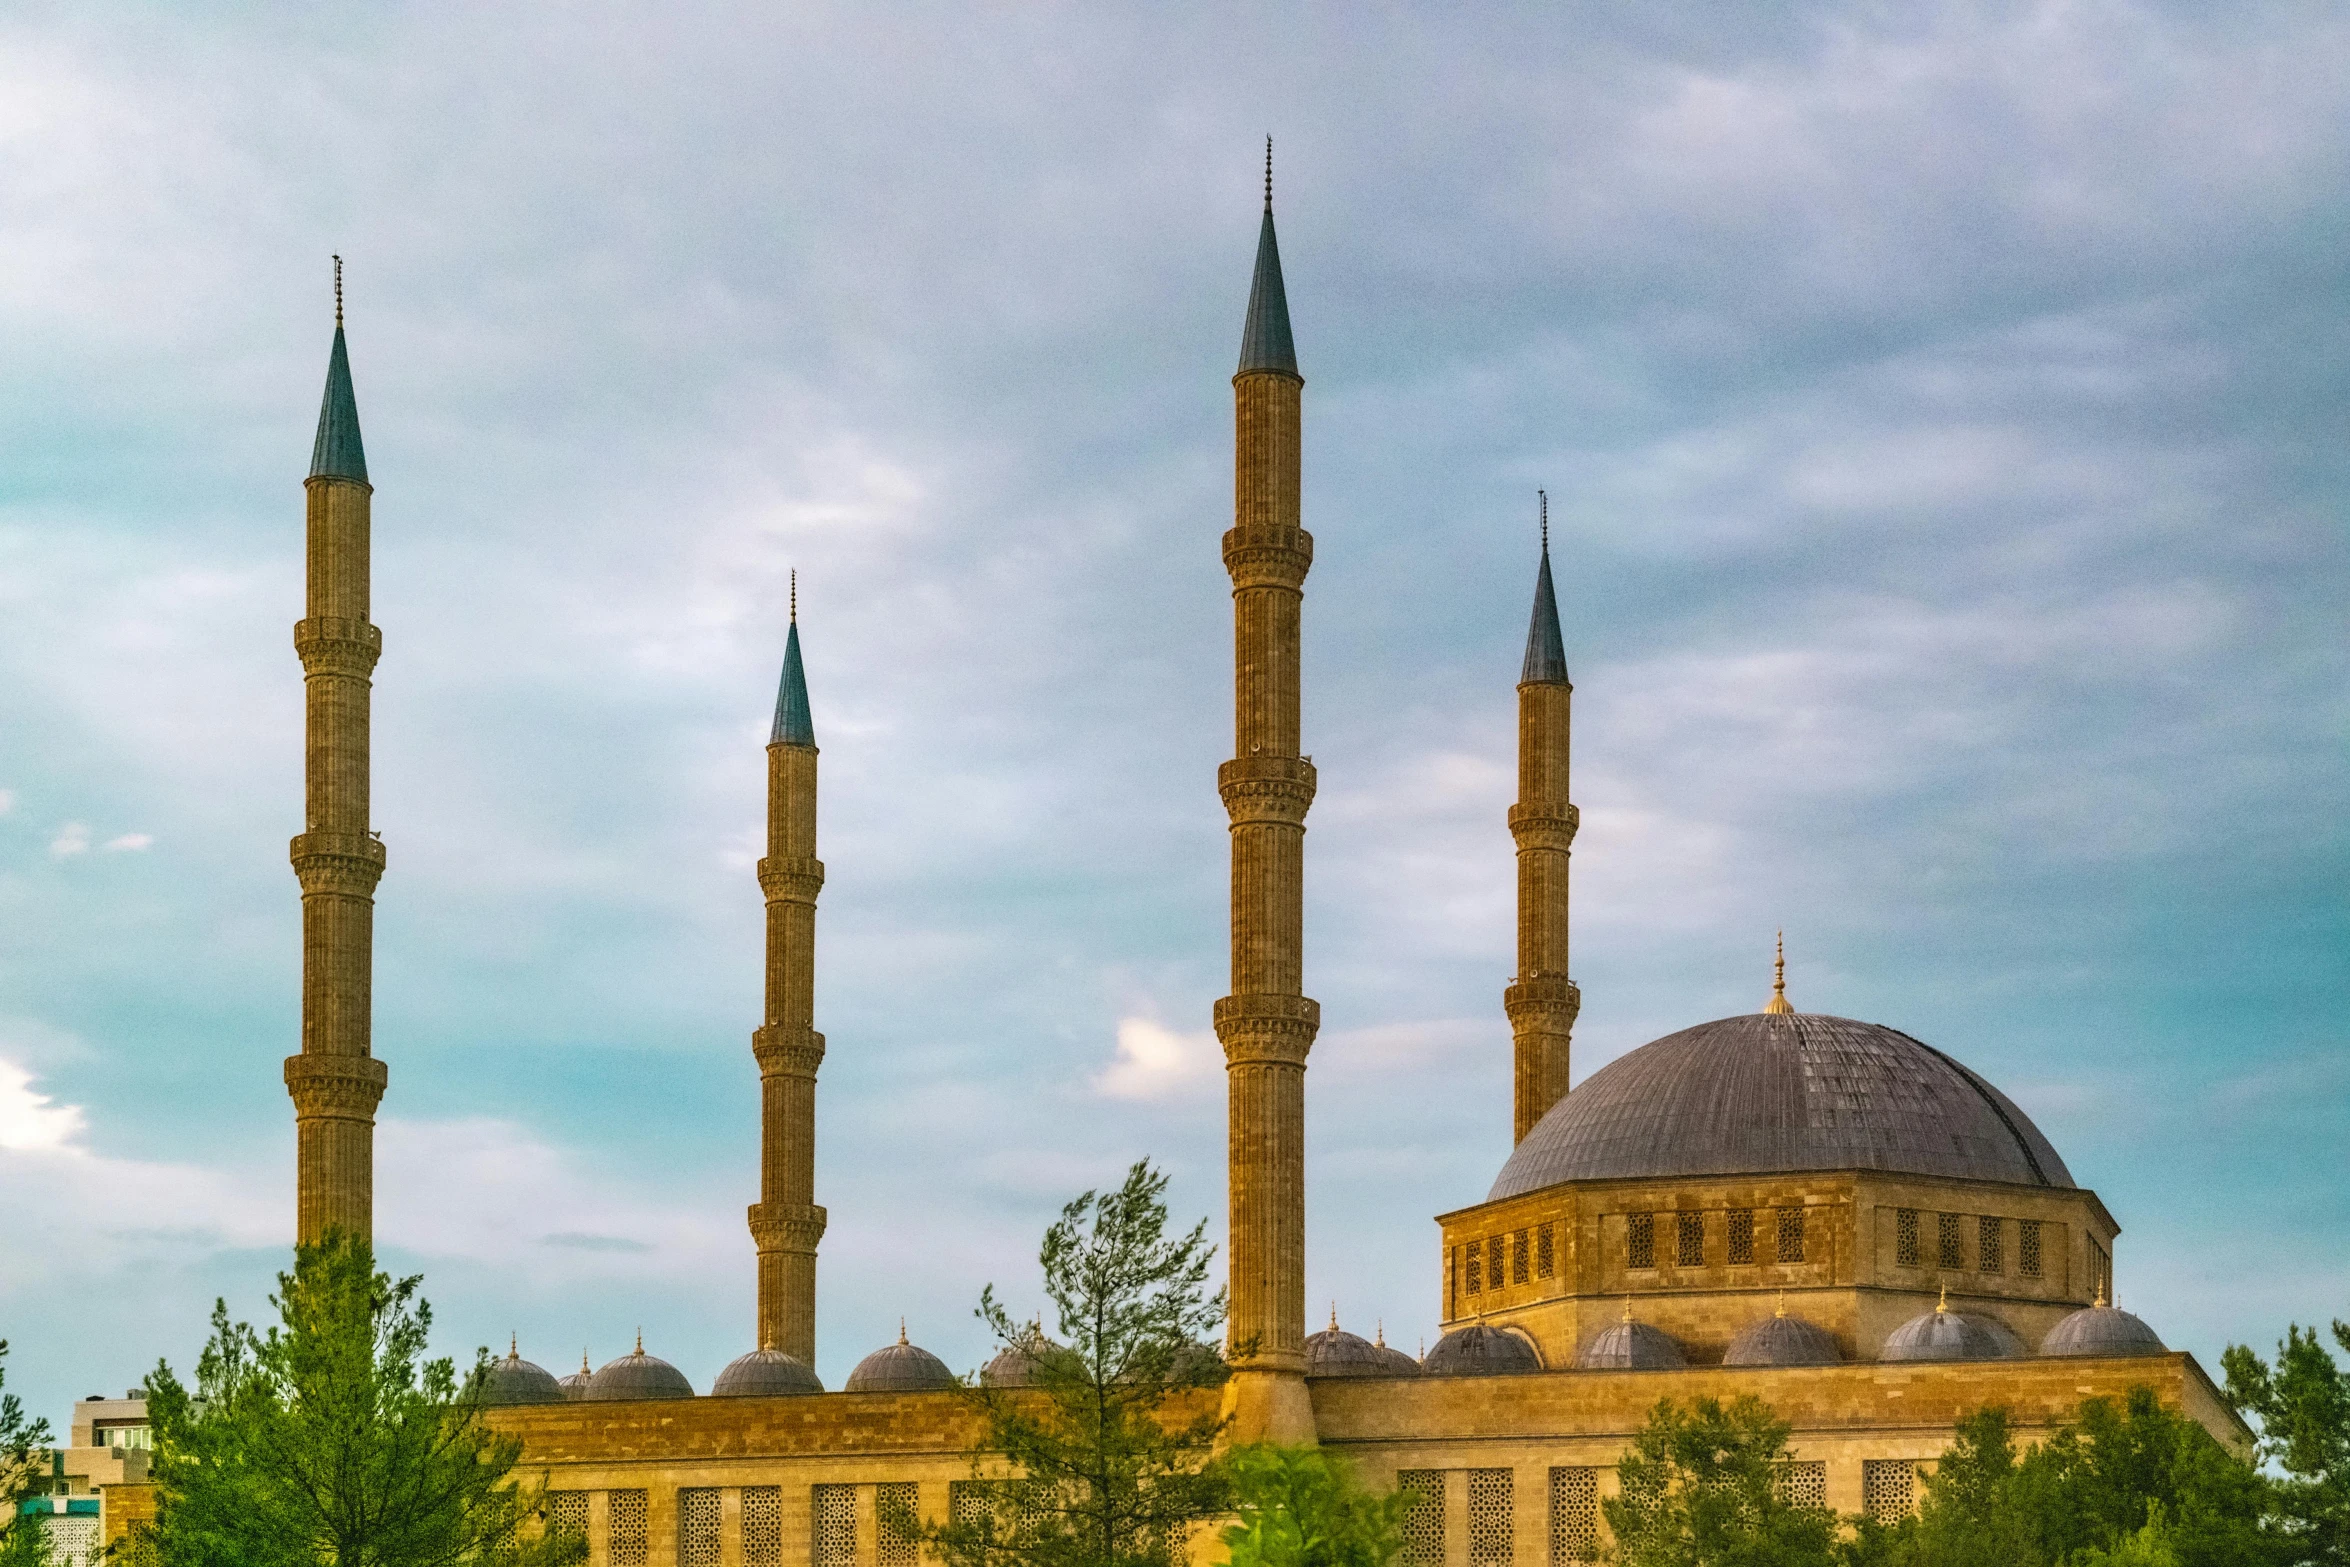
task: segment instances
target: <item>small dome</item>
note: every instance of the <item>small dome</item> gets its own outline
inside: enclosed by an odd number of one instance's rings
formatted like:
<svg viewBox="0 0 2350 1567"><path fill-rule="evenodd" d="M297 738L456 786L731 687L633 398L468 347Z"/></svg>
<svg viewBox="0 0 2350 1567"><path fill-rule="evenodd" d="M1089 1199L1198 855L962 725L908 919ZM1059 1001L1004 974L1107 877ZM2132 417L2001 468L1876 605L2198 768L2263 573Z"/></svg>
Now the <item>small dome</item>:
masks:
<svg viewBox="0 0 2350 1567"><path fill-rule="evenodd" d="M1746 1326L1733 1337L1722 1364L1734 1367L1789 1367L1838 1364L1844 1359L1834 1336L1825 1329L1802 1318L1786 1315L1784 1310Z"/></svg>
<svg viewBox="0 0 2350 1567"><path fill-rule="evenodd" d="M540 1366L519 1358L518 1345L510 1345L509 1355L490 1364L484 1380L483 1395L485 1404L501 1406L561 1402L567 1397L562 1386L553 1375Z"/></svg>
<svg viewBox="0 0 2350 1567"><path fill-rule="evenodd" d="M1424 1373L1431 1375L1472 1376L1504 1375L1540 1371L1540 1360L1532 1346L1514 1333L1476 1323L1447 1332L1425 1358Z"/></svg>
<svg viewBox="0 0 2350 1567"><path fill-rule="evenodd" d="M1963 1361L2022 1358L2029 1353L2023 1343L2005 1324L1992 1317L1948 1311L1946 1304L1938 1304L1936 1309L1905 1322L1888 1337L1878 1357L1885 1362Z"/></svg>
<svg viewBox="0 0 2350 1567"><path fill-rule="evenodd" d="M1308 1335L1304 1343L1307 1376L1325 1377L1382 1376L1392 1374L1383 1363L1378 1349L1370 1342L1339 1328L1334 1309L1329 1329Z"/></svg>
<svg viewBox="0 0 2350 1567"><path fill-rule="evenodd" d="M1659 1328L1635 1320L1628 1300L1621 1320L1593 1336L1575 1356L1574 1367L1583 1370L1646 1370L1681 1369L1688 1364L1679 1342Z"/></svg>
<svg viewBox="0 0 2350 1567"><path fill-rule="evenodd" d="M694 1397L694 1391L688 1379L669 1362L643 1353L640 1333L634 1353L610 1361L595 1372L583 1396L589 1400L658 1400Z"/></svg>
<svg viewBox="0 0 2350 1567"><path fill-rule="evenodd" d="M574 1401L585 1399L593 1377L584 1348L579 1371L559 1379L557 1384L565 1400Z"/></svg>
<svg viewBox="0 0 2350 1567"><path fill-rule="evenodd" d="M806 1363L779 1349L759 1349L736 1358L720 1372L711 1389L712 1396L797 1396L824 1392L821 1381Z"/></svg>
<svg viewBox="0 0 2350 1567"><path fill-rule="evenodd" d="M1382 1323L1375 1332L1373 1350L1379 1359L1386 1375L1417 1376L1423 1374L1423 1369L1419 1361L1408 1354L1385 1344Z"/></svg>
<svg viewBox="0 0 2350 1567"><path fill-rule="evenodd" d="M2163 1354L2167 1349L2149 1325L2132 1313L2104 1304L2101 1297L2098 1304L2076 1311L2061 1319L2047 1334L2041 1346L2042 1355L2062 1357L2116 1357Z"/></svg>
<svg viewBox="0 0 2350 1567"><path fill-rule="evenodd" d="M1039 1362L1049 1357L1068 1356L1070 1351L1046 1337L1036 1325L1019 1341L1007 1345L982 1368L979 1378L984 1386L1007 1388L1036 1386Z"/></svg>
<svg viewBox="0 0 2350 1567"><path fill-rule="evenodd" d="M908 1342L902 1322L899 1341L867 1355L852 1371L843 1388L849 1392L907 1392L952 1388L956 1379L944 1363L929 1352Z"/></svg>

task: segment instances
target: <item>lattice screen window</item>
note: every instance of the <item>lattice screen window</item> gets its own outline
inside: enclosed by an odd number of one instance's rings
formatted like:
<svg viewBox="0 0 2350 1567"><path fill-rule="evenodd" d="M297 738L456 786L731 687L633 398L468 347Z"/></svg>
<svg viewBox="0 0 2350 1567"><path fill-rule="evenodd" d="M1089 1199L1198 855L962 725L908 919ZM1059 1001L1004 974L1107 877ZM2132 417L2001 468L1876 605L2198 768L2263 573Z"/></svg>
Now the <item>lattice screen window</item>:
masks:
<svg viewBox="0 0 2350 1567"><path fill-rule="evenodd" d="M851 1485L815 1485L811 1491L812 1567L854 1567L857 1548L856 1510L856 1488Z"/></svg>
<svg viewBox="0 0 2350 1567"><path fill-rule="evenodd" d="M1398 1471L1397 1488L1412 1495L1403 1520L1404 1549L1403 1560L1410 1567L1443 1567L1445 1556L1444 1472L1440 1470Z"/></svg>
<svg viewBox="0 0 2350 1567"><path fill-rule="evenodd" d="M1919 1217L1916 1210L1902 1209L1896 1213L1896 1260L1898 1265L1912 1267L1920 1266Z"/></svg>
<svg viewBox="0 0 2350 1567"><path fill-rule="evenodd" d="M123 1553L118 1559L127 1567L159 1567L161 1557L152 1525L144 1521L130 1523L125 1540L117 1549Z"/></svg>
<svg viewBox="0 0 2350 1567"><path fill-rule="evenodd" d="M678 1567L719 1567L721 1540L720 1494L717 1488L686 1488L678 1491Z"/></svg>
<svg viewBox="0 0 2350 1567"><path fill-rule="evenodd" d="M1598 1525L1600 1515L1596 1469L1579 1467L1550 1469L1549 1560L1553 1567L1598 1560Z"/></svg>
<svg viewBox="0 0 2350 1567"><path fill-rule="evenodd" d="M1895 1524L1915 1511L1916 1469L1911 1460L1863 1460L1863 1510L1873 1519L1887 1525Z"/></svg>
<svg viewBox="0 0 2350 1567"><path fill-rule="evenodd" d="M49 1563L56 1567L92 1567L98 1558L100 1520L92 1515L52 1515L44 1519ZM19 1522L19 1527L37 1527Z"/></svg>
<svg viewBox="0 0 2350 1567"><path fill-rule="evenodd" d="M779 1567L782 1559L782 1492L779 1486L744 1487L741 1494L741 1534L742 1556L745 1567Z"/></svg>
<svg viewBox="0 0 2350 1567"><path fill-rule="evenodd" d="M1961 1215L1943 1213L1937 1215L1937 1250L1938 1266L1943 1269L1958 1270L1965 1267L1962 1234Z"/></svg>
<svg viewBox="0 0 2350 1567"><path fill-rule="evenodd" d="M1530 1273L1530 1231L1521 1228L1512 1235L1510 1246L1510 1280L1512 1284L1523 1284L1529 1281Z"/></svg>
<svg viewBox="0 0 2350 1567"><path fill-rule="evenodd" d="M1776 1215L1776 1260L1780 1263L1802 1263L1806 1258L1806 1209L1800 1206L1778 1208Z"/></svg>
<svg viewBox="0 0 2350 1567"><path fill-rule="evenodd" d="M582 1491L555 1491L547 1494L547 1525L550 1532L561 1531L585 1537L588 1526L588 1494Z"/></svg>
<svg viewBox="0 0 2350 1567"><path fill-rule="evenodd" d="M1471 1242L1463 1248L1463 1292L1473 1296L1482 1292L1482 1271L1483 1248L1481 1242Z"/></svg>
<svg viewBox="0 0 2350 1567"><path fill-rule="evenodd" d="M2018 1270L2020 1275L2030 1278L2043 1277L2043 1265L2041 1225L2037 1221L2021 1220L2018 1226Z"/></svg>
<svg viewBox="0 0 2350 1567"><path fill-rule="evenodd" d="M1504 1287L1506 1262L1506 1242L1504 1236L1496 1235L1487 1240L1487 1273L1490 1289L1499 1290Z"/></svg>
<svg viewBox="0 0 2350 1567"><path fill-rule="evenodd" d="M1556 1272L1555 1232L1553 1225L1545 1224L1534 1229L1535 1247L1534 1267L1536 1278L1552 1278Z"/></svg>
<svg viewBox="0 0 2350 1567"><path fill-rule="evenodd" d="M1704 1263L1704 1215L1697 1212L1682 1212L1676 1216L1676 1265L1685 1268L1703 1267Z"/></svg>
<svg viewBox="0 0 2350 1567"><path fill-rule="evenodd" d="M1511 1567L1514 1555L1514 1506L1513 1471L1504 1467L1467 1470L1468 1532L1468 1567Z"/></svg>
<svg viewBox="0 0 2350 1567"><path fill-rule="evenodd" d="M987 1482L955 1481L949 1483L949 1515L951 1523L958 1528L978 1527L990 1520L990 1497Z"/></svg>
<svg viewBox="0 0 2350 1567"><path fill-rule="evenodd" d="M1635 1213L1627 1216L1627 1236L1628 1266L1633 1269L1645 1270L1655 1268L1655 1215L1648 1213Z"/></svg>
<svg viewBox="0 0 2350 1567"><path fill-rule="evenodd" d="M918 1486L913 1482L888 1482L876 1485L876 1561L879 1567L912 1567L919 1559Z"/></svg>
<svg viewBox="0 0 2350 1567"><path fill-rule="evenodd" d="M1788 1506L1803 1509L1824 1510L1826 1506L1826 1466L1823 1460L1781 1462L1777 1467L1775 1486L1781 1501Z"/></svg>
<svg viewBox="0 0 2350 1567"><path fill-rule="evenodd" d="M2005 1272L2002 1219L1991 1216L1980 1216L1978 1220L1978 1243L1977 1250L1979 1271L1988 1274L1997 1274Z"/></svg>
<svg viewBox="0 0 2350 1567"><path fill-rule="evenodd" d="M647 1492L638 1490L615 1490L608 1493L607 1518L608 1557L612 1567L640 1567L647 1561Z"/></svg>
<svg viewBox="0 0 2350 1567"><path fill-rule="evenodd" d="M1728 1212L1727 1233L1728 1262L1733 1265L1749 1265L1755 1262L1755 1215L1752 1209L1733 1209Z"/></svg>

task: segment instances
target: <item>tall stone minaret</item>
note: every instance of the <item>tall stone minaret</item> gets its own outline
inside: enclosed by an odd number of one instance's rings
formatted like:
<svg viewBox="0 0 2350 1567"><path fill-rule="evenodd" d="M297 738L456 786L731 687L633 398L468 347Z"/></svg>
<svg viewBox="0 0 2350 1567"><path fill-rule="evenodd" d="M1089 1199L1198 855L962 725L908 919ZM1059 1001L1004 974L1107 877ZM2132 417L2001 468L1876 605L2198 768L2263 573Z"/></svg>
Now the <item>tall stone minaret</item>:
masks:
<svg viewBox="0 0 2350 1567"><path fill-rule="evenodd" d="M1219 769L1219 789L1231 822L1231 994L1216 1003L1213 1016L1228 1066L1228 1338L1237 1369L1226 1392L1233 1440L1311 1441L1314 1422L1305 1387L1303 1076L1319 1019L1318 1005L1302 994L1302 853L1305 818L1315 791L1315 770L1300 752L1300 618L1313 541L1299 525L1301 392L1273 225L1268 143L1265 210L1235 389L1236 401L1236 523L1222 540L1235 606L1235 757Z"/></svg>
<svg viewBox="0 0 2350 1567"><path fill-rule="evenodd" d="M336 325L307 491L307 615L295 626L295 645L306 673L306 830L291 841L291 859L303 893L302 1051L285 1062L284 1079L297 1111L297 1242L314 1246L333 1231L371 1241L373 1116L387 1083L386 1067L371 1054L373 892L385 865L385 847L369 827L371 673L381 651L381 631L369 621L371 496L343 330L340 258L336 259Z"/></svg>
<svg viewBox="0 0 2350 1567"><path fill-rule="evenodd" d="M1572 689L1566 667L1547 544L1547 496L1542 497L1542 546L1529 636L1519 686L1519 789L1508 819L1517 848L1518 929L1516 981L1505 989L1505 1007L1514 1035L1513 1142L1520 1141L1569 1088L1570 1032L1579 1010L1579 990L1569 979L1569 851L1578 826L1578 810L1569 800L1569 750Z"/></svg>
<svg viewBox="0 0 2350 1567"><path fill-rule="evenodd" d="M795 576L790 627L768 753L768 843L757 874L767 901L765 1023L754 1032L753 1051L761 1072L761 1198L747 1212L758 1255L758 1349L780 1349L813 1366L815 1351L815 1273L817 1245L827 1225L826 1210L813 1204L814 1085L826 1042L812 1027L815 911L825 869L816 856L817 754L797 627Z"/></svg>

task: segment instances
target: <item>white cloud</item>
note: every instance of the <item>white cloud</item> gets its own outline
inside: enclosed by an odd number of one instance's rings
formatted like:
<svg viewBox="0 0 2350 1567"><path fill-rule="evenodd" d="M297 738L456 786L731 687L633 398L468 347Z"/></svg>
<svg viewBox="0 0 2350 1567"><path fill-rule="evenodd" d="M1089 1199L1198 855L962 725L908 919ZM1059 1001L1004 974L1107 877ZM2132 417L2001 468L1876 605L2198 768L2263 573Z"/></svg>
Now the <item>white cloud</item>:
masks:
<svg viewBox="0 0 2350 1567"><path fill-rule="evenodd" d="M59 858L74 856L87 852L91 843L89 830L85 824L78 822L69 822L60 829L49 845L51 854Z"/></svg>
<svg viewBox="0 0 2350 1567"><path fill-rule="evenodd" d="M0 789L0 816L7 815L13 808L15 801L15 796L12 790Z"/></svg>
<svg viewBox="0 0 2350 1567"><path fill-rule="evenodd" d="M143 833L126 833L113 838L105 842L102 847L107 851L116 852L145 850L151 846L154 840L151 835Z"/></svg>
<svg viewBox="0 0 2350 1567"><path fill-rule="evenodd" d="M1178 1033L1147 1017L1122 1018L1117 1027L1117 1058L1091 1079L1094 1090L1105 1097L1129 1100L1164 1100L1197 1095L1218 1082L1222 1055L1212 1030Z"/></svg>
<svg viewBox="0 0 2350 1567"><path fill-rule="evenodd" d="M86 1127L86 1119L80 1106L56 1103L50 1096L35 1089L33 1075L12 1062L0 1058L0 1149L13 1151L60 1150L74 1144Z"/></svg>

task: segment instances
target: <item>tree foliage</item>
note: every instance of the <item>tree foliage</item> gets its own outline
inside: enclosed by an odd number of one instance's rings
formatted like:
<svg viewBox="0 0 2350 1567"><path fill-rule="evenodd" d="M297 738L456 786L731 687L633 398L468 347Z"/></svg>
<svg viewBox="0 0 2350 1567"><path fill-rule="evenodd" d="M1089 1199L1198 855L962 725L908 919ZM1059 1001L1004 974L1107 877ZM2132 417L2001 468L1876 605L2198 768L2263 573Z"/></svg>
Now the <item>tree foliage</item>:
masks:
<svg viewBox="0 0 2350 1567"><path fill-rule="evenodd" d="M46 1463L52 1434L45 1418L28 1419L16 1394L0 1392L0 1504L5 1506L5 1516L0 1518L0 1567L45 1567L49 1556L45 1525L22 1514L22 1502L47 1489ZM7 1342L0 1339L0 1386L4 1386Z"/></svg>
<svg viewBox="0 0 2350 1567"><path fill-rule="evenodd" d="M165 1567L548 1567L585 1558L584 1539L537 1536L542 1496L513 1477L521 1444L490 1430L481 1419L486 1349L462 1383L450 1358L425 1359L432 1314L415 1277L397 1280L377 1271L367 1243L339 1235L298 1252L293 1273L278 1275L279 1324L260 1334L217 1302L192 1391L161 1363L148 1380L158 1511L154 1540Z"/></svg>
<svg viewBox="0 0 2350 1567"><path fill-rule="evenodd" d="M2259 1424L2261 1458L2280 1472L2275 1487L2281 1530L2301 1554L2295 1559L2324 1567L2350 1567L2350 1379L2322 1343L2317 1329L2290 1325L2273 1367L2246 1346L2229 1346L2222 1358L2227 1394L2238 1412ZM2333 1339L2350 1353L2350 1325L2338 1319L2331 1324Z"/></svg>
<svg viewBox="0 0 2350 1567"><path fill-rule="evenodd" d="M1185 1409L1190 1393L1222 1384L1227 1367L1205 1340L1224 1319L1224 1292L1206 1289L1213 1250L1205 1240L1205 1222L1171 1236L1164 1196L1167 1179L1143 1160L1132 1167L1118 1190L1079 1195L1046 1232L1040 1252L1045 1289L1055 1308L1061 1345L1046 1347L1034 1325L1015 1319L988 1285L977 1309L1000 1345L1030 1350L1035 1380L1024 1390L974 1384L966 1390L986 1424L973 1475L992 1476L999 1463L1009 1474L988 1480L993 1506L924 1530L950 1567L1163 1567L1182 1558L1191 1529L1224 1510L1228 1490L1212 1449L1224 1425L1215 1413Z"/></svg>
<svg viewBox="0 0 2350 1567"><path fill-rule="evenodd" d="M1726 1406L1712 1398L1697 1398L1686 1407L1661 1400L1619 1464L1619 1495L1605 1499L1602 1506L1616 1541L1616 1557L1628 1567L1813 1567L1830 1561L1838 1525L1834 1513L1790 1504L1780 1482L1790 1430L1761 1400L1746 1394Z"/></svg>
<svg viewBox="0 0 2350 1567"><path fill-rule="evenodd" d="M1232 1449L1225 1460L1235 1521L1220 1536L1228 1551L1230 1567L1387 1567L1403 1547L1402 1519L1411 1497L1399 1491L1365 1492L1342 1463L1321 1449L1265 1444Z"/></svg>

